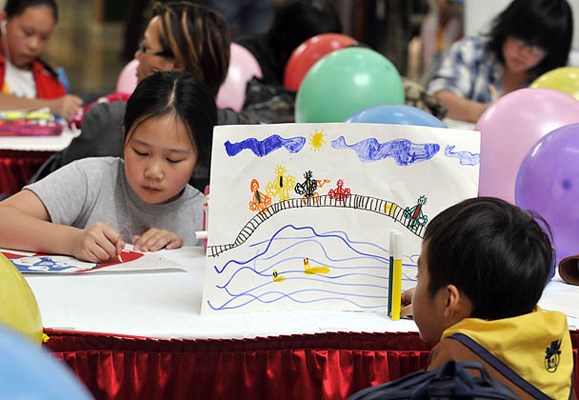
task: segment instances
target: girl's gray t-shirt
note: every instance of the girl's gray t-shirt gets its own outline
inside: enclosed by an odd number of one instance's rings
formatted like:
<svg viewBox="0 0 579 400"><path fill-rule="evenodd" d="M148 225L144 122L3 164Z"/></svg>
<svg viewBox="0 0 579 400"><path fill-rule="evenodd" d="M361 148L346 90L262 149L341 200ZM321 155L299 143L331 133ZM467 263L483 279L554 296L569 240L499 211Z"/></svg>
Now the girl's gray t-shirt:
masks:
<svg viewBox="0 0 579 400"><path fill-rule="evenodd" d="M203 206L204 196L197 190L188 184L178 199L165 204L149 204L143 201L132 189L129 185L124 172L124 160L116 157L97 157L78 160L57 170L41 180L24 188L36 194L45 206L53 223L83 228L102 222L118 230L126 242L131 243L132 235L140 235L152 227L166 229L181 236L185 245L200 245L199 241L194 238L194 232L202 230Z"/></svg>

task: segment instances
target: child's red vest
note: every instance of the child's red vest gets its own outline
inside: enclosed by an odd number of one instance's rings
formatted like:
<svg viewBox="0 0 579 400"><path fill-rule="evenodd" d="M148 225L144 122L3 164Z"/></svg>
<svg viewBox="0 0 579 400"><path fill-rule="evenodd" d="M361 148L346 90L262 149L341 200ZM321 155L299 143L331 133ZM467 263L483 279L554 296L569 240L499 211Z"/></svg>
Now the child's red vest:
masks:
<svg viewBox="0 0 579 400"><path fill-rule="evenodd" d="M34 60L32 64L32 71L36 85L37 98L42 99L51 99L60 97L65 95L66 91L63 85L58 80L55 74L47 69L41 62ZM0 53L0 89L4 84L4 80L6 69L5 57Z"/></svg>

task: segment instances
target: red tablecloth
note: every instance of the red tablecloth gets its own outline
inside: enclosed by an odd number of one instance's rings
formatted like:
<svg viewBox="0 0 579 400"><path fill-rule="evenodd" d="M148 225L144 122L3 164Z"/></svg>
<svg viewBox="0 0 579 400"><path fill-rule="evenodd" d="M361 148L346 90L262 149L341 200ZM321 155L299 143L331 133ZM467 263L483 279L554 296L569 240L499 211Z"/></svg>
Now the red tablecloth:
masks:
<svg viewBox="0 0 579 400"><path fill-rule="evenodd" d="M343 399L362 388L396 379L426 366L430 349L415 333L330 333L273 337L239 340L160 340L87 333L47 331L50 339L45 346L61 359L65 361L87 386L96 399L242 399ZM579 331L571 331L575 365L575 391L579 389L577 367L578 361Z"/></svg>
<svg viewBox="0 0 579 400"><path fill-rule="evenodd" d="M25 185L38 169L53 153L48 151L31 151L9 150L0 150L0 194L5 194L10 195L16 193Z"/></svg>

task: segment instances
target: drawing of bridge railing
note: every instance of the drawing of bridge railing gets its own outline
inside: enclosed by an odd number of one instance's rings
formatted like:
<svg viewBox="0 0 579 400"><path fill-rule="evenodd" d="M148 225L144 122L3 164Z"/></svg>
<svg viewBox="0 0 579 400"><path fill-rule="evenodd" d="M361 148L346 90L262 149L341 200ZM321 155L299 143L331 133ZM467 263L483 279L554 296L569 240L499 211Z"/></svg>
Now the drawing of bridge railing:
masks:
<svg viewBox="0 0 579 400"><path fill-rule="evenodd" d="M401 224L409 231L422 238L425 226L416 223L410 218L404 216L404 208L393 202L368 196L353 194L344 199L333 199L326 195L322 195L312 198L293 198L272 204L249 220L239 233L233 243L221 245L208 246L207 252L210 257L216 257L222 253L239 246L246 242L247 240L261 224L274 215L284 210L309 207L314 208L330 207L358 209L377 213L390 217Z"/></svg>

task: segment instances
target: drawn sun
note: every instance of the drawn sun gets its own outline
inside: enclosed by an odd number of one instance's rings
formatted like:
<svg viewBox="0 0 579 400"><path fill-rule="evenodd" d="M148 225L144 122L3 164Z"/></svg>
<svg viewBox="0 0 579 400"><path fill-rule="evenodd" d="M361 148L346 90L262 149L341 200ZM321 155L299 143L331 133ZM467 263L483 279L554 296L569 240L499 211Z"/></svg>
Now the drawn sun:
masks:
<svg viewBox="0 0 579 400"><path fill-rule="evenodd" d="M310 149L314 151L315 152L321 150L323 146L325 143L325 136L322 131L315 130L315 132L310 135L309 143L310 145Z"/></svg>

